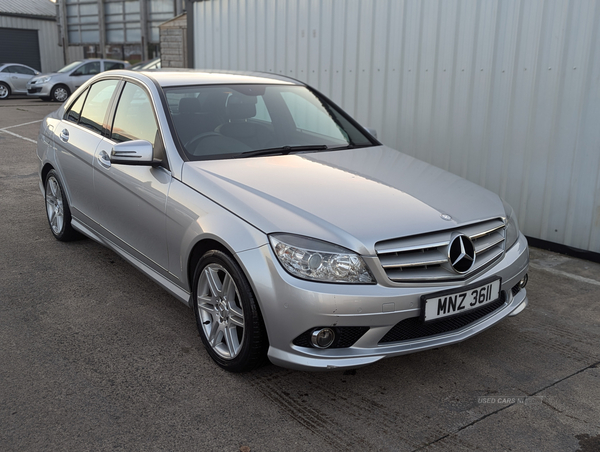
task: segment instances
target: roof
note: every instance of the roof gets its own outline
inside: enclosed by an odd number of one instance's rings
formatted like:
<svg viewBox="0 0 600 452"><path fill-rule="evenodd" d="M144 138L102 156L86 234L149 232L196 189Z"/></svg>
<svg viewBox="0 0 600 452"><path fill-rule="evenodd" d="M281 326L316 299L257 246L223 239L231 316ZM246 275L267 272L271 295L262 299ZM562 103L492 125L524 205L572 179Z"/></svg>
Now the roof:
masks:
<svg viewBox="0 0 600 452"><path fill-rule="evenodd" d="M0 0L0 15L6 15L32 17L38 17L41 19L56 18L56 3L49 0Z"/></svg>
<svg viewBox="0 0 600 452"><path fill-rule="evenodd" d="M181 69L162 69L155 71L141 71L139 72L154 79L163 87L172 86L198 85L207 84L300 84L302 83L293 79L275 74L256 72L221 71Z"/></svg>

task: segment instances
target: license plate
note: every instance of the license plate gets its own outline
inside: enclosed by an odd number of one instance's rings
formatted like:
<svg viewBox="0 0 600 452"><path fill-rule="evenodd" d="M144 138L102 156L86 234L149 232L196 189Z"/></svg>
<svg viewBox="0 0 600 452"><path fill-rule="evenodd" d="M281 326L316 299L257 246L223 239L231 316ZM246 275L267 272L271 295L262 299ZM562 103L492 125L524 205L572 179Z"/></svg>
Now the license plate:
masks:
<svg viewBox="0 0 600 452"><path fill-rule="evenodd" d="M425 322L462 314L498 300L500 296L501 279L489 280L459 291L446 291L435 294L425 295L421 297L421 319Z"/></svg>

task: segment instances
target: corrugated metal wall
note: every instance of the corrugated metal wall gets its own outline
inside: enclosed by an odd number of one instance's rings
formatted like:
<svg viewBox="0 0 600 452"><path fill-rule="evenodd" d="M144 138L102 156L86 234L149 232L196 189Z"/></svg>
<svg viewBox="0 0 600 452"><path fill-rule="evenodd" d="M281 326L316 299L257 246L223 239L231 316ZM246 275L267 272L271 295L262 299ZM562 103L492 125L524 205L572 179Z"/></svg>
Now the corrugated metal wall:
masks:
<svg viewBox="0 0 600 452"><path fill-rule="evenodd" d="M55 71L64 66L64 60L62 48L58 45L59 39L58 34L57 23L49 20L42 20L0 15L0 28L9 28L38 30L39 45L40 49L41 69L42 72L50 72ZM83 52L81 48L77 48L69 47L68 57L73 61L77 59L83 58Z"/></svg>
<svg viewBox="0 0 600 452"><path fill-rule="evenodd" d="M214 0L194 3L195 67L204 68L265 71L283 74L308 82L333 99L364 125L376 128L383 143L474 181L501 195L517 210L520 226L526 235L600 253L600 2L593 0L562 1L542 0L453 0L435 1L399 0Z"/></svg>

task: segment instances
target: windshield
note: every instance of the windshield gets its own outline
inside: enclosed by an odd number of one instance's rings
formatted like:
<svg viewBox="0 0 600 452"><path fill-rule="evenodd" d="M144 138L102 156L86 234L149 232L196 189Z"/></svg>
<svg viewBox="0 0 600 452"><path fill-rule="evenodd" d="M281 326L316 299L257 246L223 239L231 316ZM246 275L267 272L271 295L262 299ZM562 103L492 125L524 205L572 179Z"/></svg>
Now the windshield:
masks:
<svg viewBox="0 0 600 452"><path fill-rule="evenodd" d="M70 71L75 68L83 62L81 61L75 61L57 71L59 73L65 73Z"/></svg>
<svg viewBox="0 0 600 452"><path fill-rule="evenodd" d="M304 86L286 85L206 85L174 88L166 88L165 92L177 134L188 157L193 160L246 157L270 154L297 152L318 152L329 149L371 146L375 144L344 115L323 98Z"/></svg>

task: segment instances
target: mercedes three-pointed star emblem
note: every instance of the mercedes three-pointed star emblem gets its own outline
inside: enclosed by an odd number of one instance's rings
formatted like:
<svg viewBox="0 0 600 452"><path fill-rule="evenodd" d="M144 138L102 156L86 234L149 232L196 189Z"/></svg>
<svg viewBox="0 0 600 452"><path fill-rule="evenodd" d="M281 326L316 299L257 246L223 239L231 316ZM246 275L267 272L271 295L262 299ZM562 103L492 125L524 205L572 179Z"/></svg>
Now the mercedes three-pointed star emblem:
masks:
<svg viewBox="0 0 600 452"><path fill-rule="evenodd" d="M456 273L464 274L471 270L475 262L475 248L471 240L467 235L459 234L452 239L448 247L448 256L450 264Z"/></svg>

